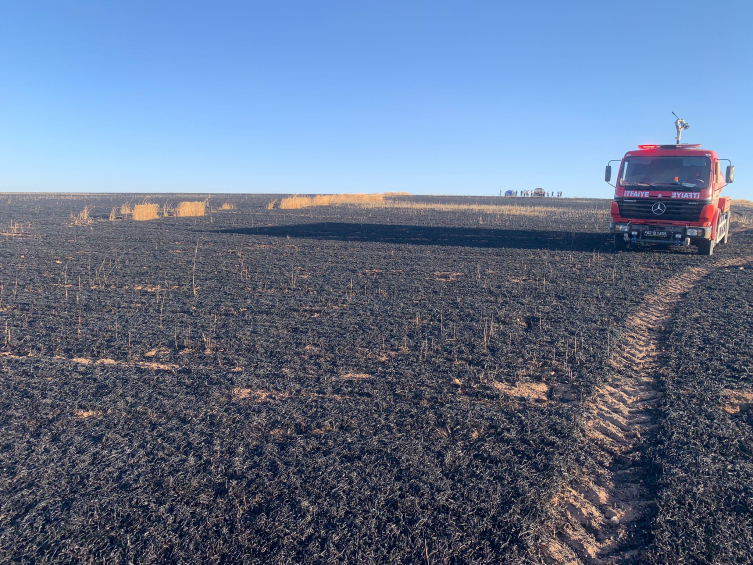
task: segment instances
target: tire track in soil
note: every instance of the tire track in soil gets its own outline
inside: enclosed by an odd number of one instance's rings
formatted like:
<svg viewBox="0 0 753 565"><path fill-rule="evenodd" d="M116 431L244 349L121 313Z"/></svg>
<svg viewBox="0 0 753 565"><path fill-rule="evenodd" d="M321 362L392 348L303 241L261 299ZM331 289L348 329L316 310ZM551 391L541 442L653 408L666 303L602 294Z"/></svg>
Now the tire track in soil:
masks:
<svg viewBox="0 0 753 565"><path fill-rule="evenodd" d="M745 265L753 260L751 256L720 261L712 265L690 267L668 281L627 318L622 339L622 348L614 353L609 362L617 375L609 383L599 388L585 406L584 432L594 451L596 469L586 469L556 502L566 510L564 529L547 549L548 559L556 563L605 565L633 563L638 558L645 542L644 530L655 498L643 460L644 443L640 439L658 425L654 413L662 397L661 387L655 376L662 365L662 347L667 335L667 326L676 305L686 293L714 269Z"/></svg>

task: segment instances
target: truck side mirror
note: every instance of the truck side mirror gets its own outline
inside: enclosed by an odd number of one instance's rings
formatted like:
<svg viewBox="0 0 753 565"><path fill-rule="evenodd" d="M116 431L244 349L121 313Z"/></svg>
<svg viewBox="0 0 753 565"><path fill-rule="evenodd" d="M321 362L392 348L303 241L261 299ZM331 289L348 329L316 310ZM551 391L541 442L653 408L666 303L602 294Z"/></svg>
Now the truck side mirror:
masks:
<svg viewBox="0 0 753 565"><path fill-rule="evenodd" d="M607 165L605 171L605 182L610 182L611 178L611 165Z"/></svg>
<svg viewBox="0 0 753 565"><path fill-rule="evenodd" d="M735 171L735 167L733 165L729 165L726 169L726 183L730 184L734 182Z"/></svg>

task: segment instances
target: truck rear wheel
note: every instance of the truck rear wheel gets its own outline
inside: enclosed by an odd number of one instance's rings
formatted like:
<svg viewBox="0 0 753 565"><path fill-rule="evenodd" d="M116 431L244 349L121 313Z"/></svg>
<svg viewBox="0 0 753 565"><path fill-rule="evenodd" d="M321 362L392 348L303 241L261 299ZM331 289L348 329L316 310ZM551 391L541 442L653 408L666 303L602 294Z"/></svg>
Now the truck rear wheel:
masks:
<svg viewBox="0 0 753 565"><path fill-rule="evenodd" d="M621 251L627 249L627 243L624 238L624 234L614 234L614 247L615 251Z"/></svg>
<svg viewBox="0 0 753 565"><path fill-rule="evenodd" d="M708 256L713 255L715 244L714 240L708 239L704 239L699 241L698 246L698 251L700 255L704 255Z"/></svg>

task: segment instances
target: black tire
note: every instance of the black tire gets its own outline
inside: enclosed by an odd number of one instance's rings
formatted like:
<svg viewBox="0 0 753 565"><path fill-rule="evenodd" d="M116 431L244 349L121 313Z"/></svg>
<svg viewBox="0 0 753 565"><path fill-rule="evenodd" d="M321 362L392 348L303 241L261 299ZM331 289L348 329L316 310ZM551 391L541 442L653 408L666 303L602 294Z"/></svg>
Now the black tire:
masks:
<svg viewBox="0 0 753 565"><path fill-rule="evenodd" d="M715 244L714 240L708 239L703 239L698 242L698 253L701 255L709 256L713 255Z"/></svg>
<svg viewBox="0 0 753 565"><path fill-rule="evenodd" d="M624 238L624 234L614 234L614 251L622 251L627 249L627 243Z"/></svg>

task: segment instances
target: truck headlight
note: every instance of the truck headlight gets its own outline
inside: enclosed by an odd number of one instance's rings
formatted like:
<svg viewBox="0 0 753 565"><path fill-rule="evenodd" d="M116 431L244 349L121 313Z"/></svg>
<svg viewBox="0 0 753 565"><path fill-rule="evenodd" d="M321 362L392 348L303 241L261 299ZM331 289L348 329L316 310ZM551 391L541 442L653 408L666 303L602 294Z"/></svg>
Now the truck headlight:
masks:
<svg viewBox="0 0 753 565"><path fill-rule="evenodd" d="M698 235L698 229L691 228L687 228L689 229L686 229L686 235L689 236L694 237Z"/></svg>
<svg viewBox="0 0 753 565"><path fill-rule="evenodd" d="M623 232L628 232L629 228L627 225L620 225L619 228L620 231Z"/></svg>

